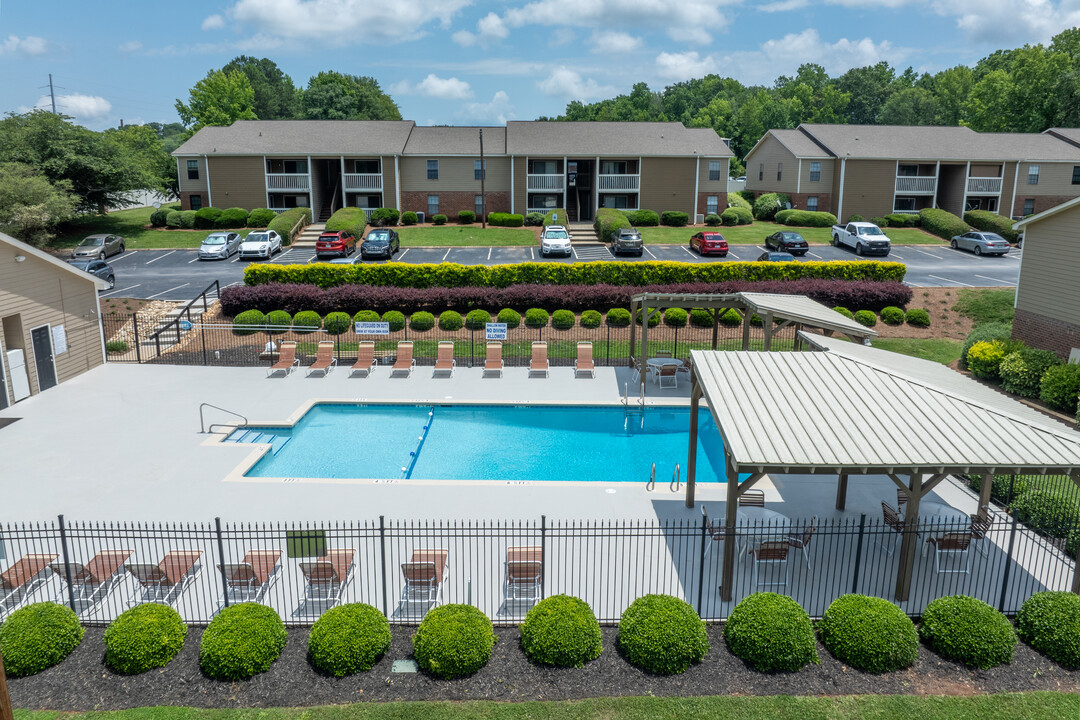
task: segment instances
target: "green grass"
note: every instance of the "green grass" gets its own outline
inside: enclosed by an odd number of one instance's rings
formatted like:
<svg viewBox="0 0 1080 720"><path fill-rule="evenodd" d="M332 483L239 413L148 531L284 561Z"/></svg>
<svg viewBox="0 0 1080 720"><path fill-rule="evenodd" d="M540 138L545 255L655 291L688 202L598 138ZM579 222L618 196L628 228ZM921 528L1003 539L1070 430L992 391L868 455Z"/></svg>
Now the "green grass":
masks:
<svg viewBox="0 0 1080 720"><path fill-rule="evenodd" d="M402 226L398 230L402 247L446 246L533 246L538 244L534 231L530 228L489 227L484 230L478 223L474 225L449 225L433 227Z"/></svg>
<svg viewBox="0 0 1080 720"><path fill-rule="evenodd" d="M1015 289L968 289L959 289L958 300L952 309L973 320L976 325L992 322L1013 322L1014 313Z"/></svg>
<svg viewBox="0 0 1080 720"><path fill-rule="evenodd" d="M114 211L104 215L91 215L81 216L65 226L63 230L48 246L57 249L72 248L88 235L103 233L109 233L119 235L125 238L126 249L153 249L198 248L201 242L213 230L166 230L149 227L150 217L155 208L148 207ZM244 228L238 230L244 237L252 230Z"/></svg>
<svg viewBox="0 0 1080 720"><path fill-rule="evenodd" d="M831 240L831 228L810 228L790 227L771 222L757 221L751 225L710 228L704 229L719 232L733 245L760 245L767 236L781 230L798 232L811 244L829 244ZM644 227L639 229L645 242L649 244L687 244L690 237L703 228ZM942 243L941 239L915 228L887 228L886 232L892 241L898 245L910 244L937 245Z"/></svg>
<svg viewBox="0 0 1080 720"><path fill-rule="evenodd" d="M930 339L891 338L879 338L872 340L873 347L947 365L960 358L963 342L958 340L938 338Z"/></svg>
<svg viewBox="0 0 1080 720"><path fill-rule="evenodd" d="M923 720L1062 720L1080 717L1080 696L1062 692L1032 692L963 697L906 695L810 697L773 696L759 697L712 696L708 697L633 697L551 702L419 702L365 703L307 708L207 709L164 707L102 712L73 713L15 710L15 720L410 720L417 717L426 720L676 720L715 720L721 718L736 720L906 720L916 717Z"/></svg>

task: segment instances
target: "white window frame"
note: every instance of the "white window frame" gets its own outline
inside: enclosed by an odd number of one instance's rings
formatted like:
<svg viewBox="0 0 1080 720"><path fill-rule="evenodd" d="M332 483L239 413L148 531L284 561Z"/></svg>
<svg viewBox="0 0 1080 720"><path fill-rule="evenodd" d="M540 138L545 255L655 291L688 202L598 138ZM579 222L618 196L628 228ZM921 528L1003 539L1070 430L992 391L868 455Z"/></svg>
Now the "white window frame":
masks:
<svg viewBox="0 0 1080 720"><path fill-rule="evenodd" d="M819 182L821 173L821 161L811 161L809 164L809 182Z"/></svg>
<svg viewBox="0 0 1080 720"><path fill-rule="evenodd" d="M718 181L722 179L723 165L722 161L709 161L708 168L708 181Z"/></svg>
<svg viewBox="0 0 1080 720"><path fill-rule="evenodd" d="M707 196L706 201L706 214L718 214L719 210L718 203L718 196Z"/></svg>
<svg viewBox="0 0 1080 720"><path fill-rule="evenodd" d="M1028 172L1028 178L1027 185L1038 185L1040 177L1040 165L1029 165Z"/></svg>
<svg viewBox="0 0 1080 720"><path fill-rule="evenodd" d="M437 181L439 178L439 160L428 160L427 161L427 180Z"/></svg>
<svg viewBox="0 0 1080 720"><path fill-rule="evenodd" d="M911 196L899 196L894 198L894 203L893 212L914 211L917 201L915 197ZM902 208L897 205L901 201L910 201L911 206Z"/></svg>
<svg viewBox="0 0 1080 720"><path fill-rule="evenodd" d="M429 194L427 197L427 207L428 217L433 217L439 213L439 195L435 194L436 195Z"/></svg>
<svg viewBox="0 0 1080 720"><path fill-rule="evenodd" d="M1029 215L1034 214L1035 210L1035 198L1025 198L1024 203L1022 207L1022 215L1026 217ZM1029 203L1030 205L1030 211L1029 208Z"/></svg>
<svg viewBox="0 0 1080 720"><path fill-rule="evenodd" d="M783 163L778 161L777 166L777 182L782 182L782 171Z"/></svg>
<svg viewBox="0 0 1080 720"><path fill-rule="evenodd" d="M483 162L483 166L481 166L481 160L474 160L474 180L479 181L486 178L486 158Z"/></svg>
<svg viewBox="0 0 1080 720"><path fill-rule="evenodd" d="M817 196L808 196L806 202L806 209L809 211L818 211L819 204Z"/></svg>
<svg viewBox="0 0 1080 720"><path fill-rule="evenodd" d="M474 196L474 211L477 219L482 219L484 214L484 198L482 194L478 194Z"/></svg>

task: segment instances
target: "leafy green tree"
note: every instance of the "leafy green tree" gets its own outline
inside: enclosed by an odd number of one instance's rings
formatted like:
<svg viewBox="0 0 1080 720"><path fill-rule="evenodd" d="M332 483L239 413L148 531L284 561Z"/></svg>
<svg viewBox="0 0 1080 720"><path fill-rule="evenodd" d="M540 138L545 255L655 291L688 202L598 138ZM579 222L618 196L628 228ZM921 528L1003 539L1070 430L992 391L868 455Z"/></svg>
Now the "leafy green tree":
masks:
<svg viewBox="0 0 1080 720"><path fill-rule="evenodd" d="M1013 82L1006 70L997 69L989 72L975 84L964 107L964 111L973 129L982 132L1007 132L1012 128L1013 116L1006 104L1007 98L1012 94Z"/></svg>
<svg viewBox="0 0 1080 720"><path fill-rule="evenodd" d="M142 174L145 188L158 190L168 195L175 195L177 171L175 160L165 151L163 142L157 131L149 125L128 125L121 128L106 130L104 134L104 140L115 144L121 157L125 158L132 166L134 170Z"/></svg>
<svg viewBox="0 0 1080 720"><path fill-rule="evenodd" d="M964 124L966 117L964 107L974 85L974 74L971 68L961 65L942 71L934 76L931 82L932 89L937 100L938 114L934 123L939 125L954 126Z"/></svg>
<svg viewBox="0 0 1080 720"><path fill-rule="evenodd" d="M849 94L851 99L847 111L848 122L852 124L874 124L890 94L892 85L895 78L895 72L887 62L883 61L871 66L851 69L838 78L836 82L838 89Z"/></svg>
<svg viewBox="0 0 1080 720"><path fill-rule="evenodd" d="M163 149L167 154L171 154L177 147L183 143L186 130L181 123L169 123L165 124L154 122L150 122L145 124L154 130L162 142Z"/></svg>
<svg viewBox="0 0 1080 720"><path fill-rule="evenodd" d="M233 59L222 68L222 72L227 74L234 71L242 72L247 78L254 93L253 109L257 118L263 120L294 119L300 117L300 93L295 86L290 76L285 73L269 58L255 58L242 55Z"/></svg>
<svg viewBox="0 0 1080 720"><path fill-rule="evenodd" d="M326 71L310 78L307 88L302 94L302 115L308 119L349 120L401 120L400 111L392 98L384 93L375 79L330 71Z"/></svg>
<svg viewBox="0 0 1080 720"><path fill-rule="evenodd" d="M0 166L0 229L9 234L32 245L42 245L52 238L55 226L73 216L78 199L71 191L71 181L61 180L54 184L42 173L23 163L3 162Z"/></svg>
<svg viewBox="0 0 1080 720"><path fill-rule="evenodd" d="M207 125L227 126L238 120L249 120L257 117L254 111L254 92L246 75L238 70L226 73L219 70L210 72L189 91L189 101L186 105L180 99L176 100L175 107L182 122L192 134Z"/></svg>
<svg viewBox="0 0 1080 720"><path fill-rule="evenodd" d="M932 125L937 119L939 112L937 99L932 92L920 87L911 87L894 92L885 103L879 115L879 123L893 125Z"/></svg>

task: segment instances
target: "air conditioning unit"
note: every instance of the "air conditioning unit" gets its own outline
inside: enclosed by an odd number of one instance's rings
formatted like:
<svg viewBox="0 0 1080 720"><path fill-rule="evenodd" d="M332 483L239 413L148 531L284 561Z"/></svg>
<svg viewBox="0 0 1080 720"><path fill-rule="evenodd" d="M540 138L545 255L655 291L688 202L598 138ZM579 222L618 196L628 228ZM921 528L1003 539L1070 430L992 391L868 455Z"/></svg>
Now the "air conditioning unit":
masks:
<svg viewBox="0 0 1080 720"><path fill-rule="evenodd" d="M426 212L416 212L418 224L424 224L426 221Z"/></svg>
<svg viewBox="0 0 1080 720"><path fill-rule="evenodd" d="M705 217L703 214L695 214L695 224L699 225L704 223Z"/></svg>

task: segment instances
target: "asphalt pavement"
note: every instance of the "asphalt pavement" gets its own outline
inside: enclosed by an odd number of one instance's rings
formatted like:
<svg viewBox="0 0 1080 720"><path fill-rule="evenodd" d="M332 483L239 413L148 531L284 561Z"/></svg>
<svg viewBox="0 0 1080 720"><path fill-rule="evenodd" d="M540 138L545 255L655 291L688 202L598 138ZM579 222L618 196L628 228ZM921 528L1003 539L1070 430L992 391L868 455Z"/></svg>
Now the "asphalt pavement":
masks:
<svg viewBox="0 0 1080 720"><path fill-rule="evenodd" d="M195 297L216 279L223 287L242 284L244 269L250 262L268 262L284 264L301 264L315 261L314 247L291 247L269 261L247 261L235 257L222 261L199 261L195 249L130 251L109 259L115 270L116 287L100 296L172 300L185 300ZM415 264L449 262L470 265L480 264L489 265L528 262L640 261L655 260L690 262L723 262L755 260L764 250L762 246L734 245L726 258L701 257L683 245L647 245L643 257L625 256L614 257L606 246L577 246L569 258L540 258L537 247L439 247L405 248L395 257L395 261ZM906 283L918 287L989 287L1016 286L1022 252L1014 248L1004 256L976 256L967 251L953 250L944 245L895 245L887 258L864 258L902 262L907 266ZM813 246L802 261L861 260L851 250L829 246Z"/></svg>

